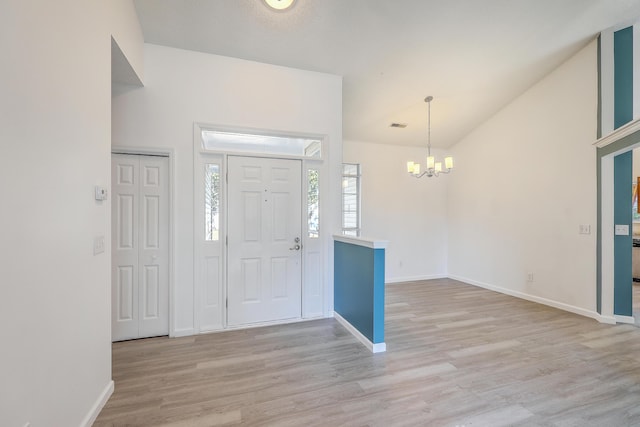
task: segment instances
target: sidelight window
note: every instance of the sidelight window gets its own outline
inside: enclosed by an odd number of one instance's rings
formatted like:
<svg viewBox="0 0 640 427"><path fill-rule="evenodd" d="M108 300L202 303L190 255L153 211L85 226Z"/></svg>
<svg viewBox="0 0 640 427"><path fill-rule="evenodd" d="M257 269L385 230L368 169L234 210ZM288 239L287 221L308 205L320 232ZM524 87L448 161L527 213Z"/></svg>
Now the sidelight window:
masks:
<svg viewBox="0 0 640 427"><path fill-rule="evenodd" d="M342 185L342 231L344 235L359 236L360 234L360 164L343 164Z"/></svg>
<svg viewBox="0 0 640 427"><path fill-rule="evenodd" d="M308 199L307 203L308 207L308 238L319 238L319 171L311 168L308 172Z"/></svg>
<svg viewBox="0 0 640 427"><path fill-rule="evenodd" d="M205 164L205 183L204 187L205 193L205 240L210 241L215 241L219 240L219 217L220 195L220 166L217 164Z"/></svg>

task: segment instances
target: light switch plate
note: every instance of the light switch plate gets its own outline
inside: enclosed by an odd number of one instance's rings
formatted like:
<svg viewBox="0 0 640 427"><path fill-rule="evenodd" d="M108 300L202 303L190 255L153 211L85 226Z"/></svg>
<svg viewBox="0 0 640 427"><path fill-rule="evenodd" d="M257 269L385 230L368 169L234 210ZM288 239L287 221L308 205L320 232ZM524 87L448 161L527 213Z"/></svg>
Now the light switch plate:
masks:
<svg viewBox="0 0 640 427"><path fill-rule="evenodd" d="M615 235L628 236L629 234L629 225L625 224L621 225L617 224L615 226Z"/></svg>
<svg viewBox="0 0 640 427"><path fill-rule="evenodd" d="M103 201L107 199L107 189L103 187L99 186L95 186L95 200L99 201Z"/></svg>
<svg viewBox="0 0 640 427"><path fill-rule="evenodd" d="M588 224L582 224L580 225L579 226L579 234L589 235L591 232L590 225Z"/></svg>

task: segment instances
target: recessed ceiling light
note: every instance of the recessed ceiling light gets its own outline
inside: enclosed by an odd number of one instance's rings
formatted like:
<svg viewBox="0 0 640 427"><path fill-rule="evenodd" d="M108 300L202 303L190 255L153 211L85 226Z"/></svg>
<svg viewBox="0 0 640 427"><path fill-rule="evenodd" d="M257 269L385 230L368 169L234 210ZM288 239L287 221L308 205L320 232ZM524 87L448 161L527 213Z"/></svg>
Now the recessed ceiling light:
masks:
<svg viewBox="0 0 640 427"><path fill-rule="evenodd" d="M289 8L294 4L295 0L264 0L264 1L267 5L273 9L281 11Z"/></svg>

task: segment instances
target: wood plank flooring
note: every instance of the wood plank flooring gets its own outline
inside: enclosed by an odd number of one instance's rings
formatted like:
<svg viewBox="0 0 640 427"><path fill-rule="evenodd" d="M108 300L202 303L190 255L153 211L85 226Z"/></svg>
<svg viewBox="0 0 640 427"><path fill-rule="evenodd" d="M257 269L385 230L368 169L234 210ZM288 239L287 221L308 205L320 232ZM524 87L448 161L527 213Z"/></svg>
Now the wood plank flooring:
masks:
<svg viewBox="0 0 640 427"><path fill-rule="evenodd" d="M387 285L386 353L372 354L333 319L173 339L157 338L113 344L113 375L116 389L94 426L151 426L192 427L230 425L265 426L602 426L640 426L640 329L632 325L603 325L593 320L450 280L435 280Z"/></svg>

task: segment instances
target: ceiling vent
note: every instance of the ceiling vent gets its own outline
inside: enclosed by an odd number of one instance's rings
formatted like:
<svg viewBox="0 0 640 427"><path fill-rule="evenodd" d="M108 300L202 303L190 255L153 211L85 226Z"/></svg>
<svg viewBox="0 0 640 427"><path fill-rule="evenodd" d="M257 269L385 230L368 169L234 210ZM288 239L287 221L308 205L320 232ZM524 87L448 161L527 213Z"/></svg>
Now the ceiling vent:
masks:
<svg viewBox="0 0 640 427"><path fill-rule="evenodd" d="M392 123L391 122L390 127L395 128L406 128L407 126L407 124L405 123Z"/></svg>

